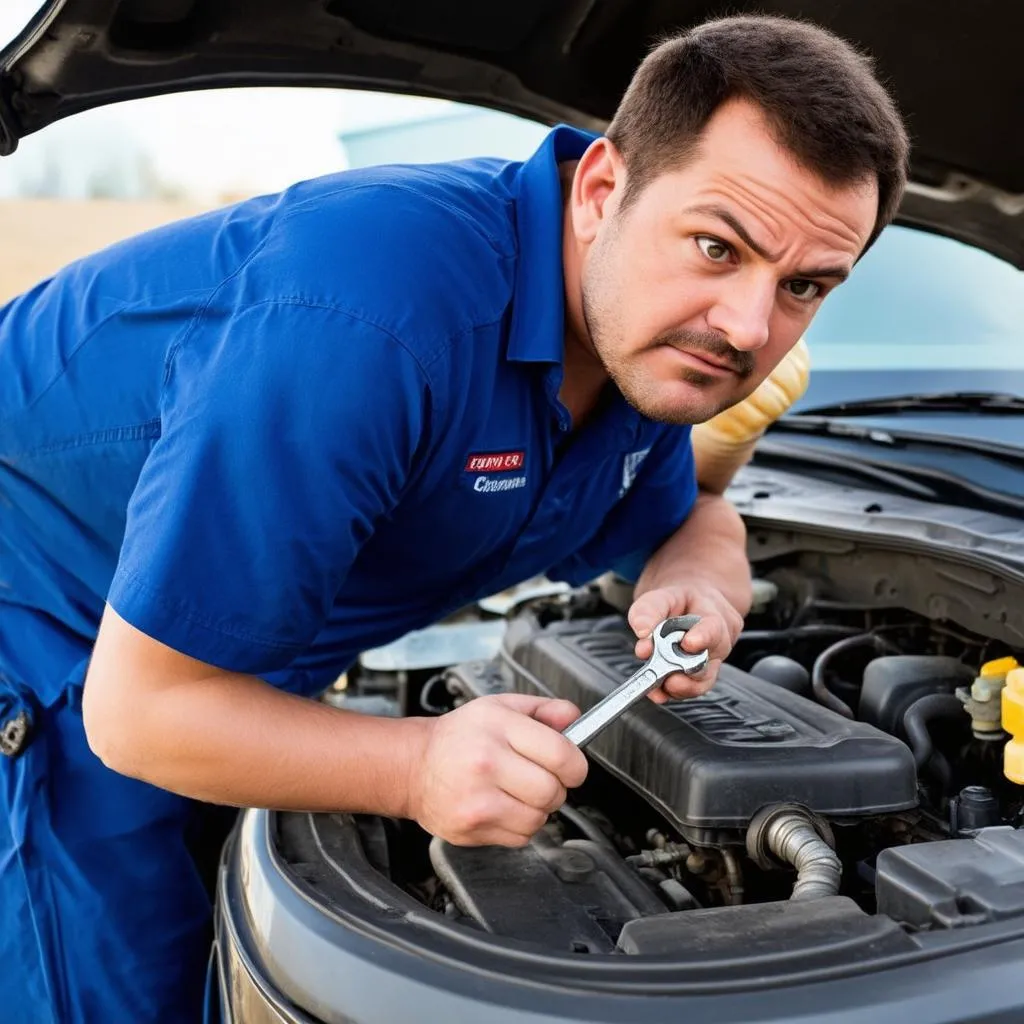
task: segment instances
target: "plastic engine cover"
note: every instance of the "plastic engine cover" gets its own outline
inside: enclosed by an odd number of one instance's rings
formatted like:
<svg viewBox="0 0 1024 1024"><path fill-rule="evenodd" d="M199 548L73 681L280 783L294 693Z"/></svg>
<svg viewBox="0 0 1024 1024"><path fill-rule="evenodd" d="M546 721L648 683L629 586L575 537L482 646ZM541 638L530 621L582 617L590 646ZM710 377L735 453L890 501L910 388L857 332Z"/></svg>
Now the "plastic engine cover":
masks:
<svg viewBox="0 0 1024 1024"><path fill-rule="evenodd" d="M744 829L759 808L778 803L799 803L818 813L834 817L864 816L902 810L916 805L916 775L912 753L904 743L864 723L848 720L797 694L725 664L713 689L707 695L659 706L644 698L588 745L588 754L652 803L692 841L701 842L705 830ZM556 623L545 628L526 616L512 623L506 636L502 672L515 690L570 699L584 711L624 681L640 664L633 654L633 636L621 618Z"/></svg>
<svg viewBox="0 0 1024 1024"><path fill-rule="evenodd" d="M979 830L974 837L883 849L877 859L876 887L878 912L916 929L953 928L1024 915L1024 832L1010 827L1001 826Z"/></svg>

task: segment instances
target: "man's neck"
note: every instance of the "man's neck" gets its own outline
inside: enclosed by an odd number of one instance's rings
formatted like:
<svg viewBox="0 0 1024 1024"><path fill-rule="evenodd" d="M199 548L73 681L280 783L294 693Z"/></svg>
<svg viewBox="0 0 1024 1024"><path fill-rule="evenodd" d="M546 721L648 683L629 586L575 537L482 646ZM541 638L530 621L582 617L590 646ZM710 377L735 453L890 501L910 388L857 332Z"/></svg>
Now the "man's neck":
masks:
<svg viewBox="0 0 1024 1024"><path fill-rule="evenodd" d="M573 233L569 210L569 200L573 174L577 161L559 164L559 170L563 196L563 267L565 286L565 328L563 352L563 379L558 398L571 415L573 431L578 430L592 417L599 404L608 376L587 335L582 308L580 255L573 246Z"/></svg>
<svg viewBox="0 0 1024 1024"><path fill-rule="evenodd" d="M590 350L579 342L568 329L565 338L563 364L563 378L559 393L559 399L571 415L573 431L579 429L589 421L597 409L609 378L603 366Z"/></svg>

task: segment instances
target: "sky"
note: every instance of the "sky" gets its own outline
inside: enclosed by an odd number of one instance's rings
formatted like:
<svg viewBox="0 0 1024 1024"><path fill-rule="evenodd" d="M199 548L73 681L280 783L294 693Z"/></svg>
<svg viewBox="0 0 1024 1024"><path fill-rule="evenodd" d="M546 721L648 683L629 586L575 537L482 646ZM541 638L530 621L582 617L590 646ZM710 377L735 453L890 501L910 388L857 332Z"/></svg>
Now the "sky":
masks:
<svg viewBox="0 0 1024 1024"><path fill-rule="evenodd" d="M134 151L144 150L160 180L195 197L209 198L224 194L277 190L297 180L344 168L344 154L336 136L343 130L418 117L454 107L444 101L331 89L260 89L203 91L114 104L70 118L23 139L15 155L0 160L0 195L9 194L18 175L26 173L51 151L64 160L126 159ZM0 0L0 47L13 39L40 6L38 0Z"/></svg>

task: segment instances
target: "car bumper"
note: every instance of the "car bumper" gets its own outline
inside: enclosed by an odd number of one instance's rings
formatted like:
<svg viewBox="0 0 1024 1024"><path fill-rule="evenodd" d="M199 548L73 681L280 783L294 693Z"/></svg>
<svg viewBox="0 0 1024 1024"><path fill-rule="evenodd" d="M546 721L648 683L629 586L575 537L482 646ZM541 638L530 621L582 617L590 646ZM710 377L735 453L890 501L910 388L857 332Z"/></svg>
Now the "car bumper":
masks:
<svg viewBox="0 0 1024 1024"><path fill-rule="evenodd" d="M918 962L810 984L747 986L745 990L663 996L572 991L451 963L387 943L310 899L283 874L273 854L267 811L249 811L225 849L217 905L216 980L224 1022L254 1024L289 1022L340 1024L393 1024L397 1021L431 1024L566 1024L579 1021L638 1024L699 1020L704 1024L858 1024L965 1024L982 1021L1000 1024L1024 1022L1024 938L1009 938L1008 921L990 927L969 947ZM962 936L950 935L950 943L962 941Z"/></svg>

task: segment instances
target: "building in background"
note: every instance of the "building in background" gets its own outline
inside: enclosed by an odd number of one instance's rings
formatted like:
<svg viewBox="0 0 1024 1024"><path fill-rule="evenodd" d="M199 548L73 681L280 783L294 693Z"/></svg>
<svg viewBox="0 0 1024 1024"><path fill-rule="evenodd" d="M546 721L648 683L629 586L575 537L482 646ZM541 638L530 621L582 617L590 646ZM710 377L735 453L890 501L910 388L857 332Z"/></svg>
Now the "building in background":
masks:
<svg viewBox="0 0 1024 1024"><path fill-rule="evenodd" d="M548 131L547 126L488 109L450 103L445 109L426 113L414 118L344 130L339 135L348 167L361 167L385 163L436 162L482 156L495 156L510 159L525 159L534 151Z"/></svg>

